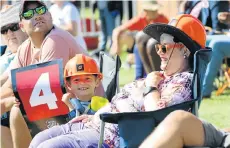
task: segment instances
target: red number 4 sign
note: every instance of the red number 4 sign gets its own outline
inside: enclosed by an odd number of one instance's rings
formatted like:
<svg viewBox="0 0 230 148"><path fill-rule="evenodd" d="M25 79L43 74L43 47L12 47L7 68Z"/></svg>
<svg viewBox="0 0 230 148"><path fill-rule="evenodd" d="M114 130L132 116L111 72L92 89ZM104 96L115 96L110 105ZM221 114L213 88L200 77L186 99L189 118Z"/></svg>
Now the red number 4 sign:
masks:
<svg viewBox="0 0 230 148"><path fill-rule="evenodd" d="M35 121L47 118L56 117L54 116L64 115L68 113L68 108L61 100L63 93L64 87L63 72L62 59L33 65L31 65L26 67L15 69L11 71L12 80L12 84L15 96L19 98L30 121Z"/></svg>

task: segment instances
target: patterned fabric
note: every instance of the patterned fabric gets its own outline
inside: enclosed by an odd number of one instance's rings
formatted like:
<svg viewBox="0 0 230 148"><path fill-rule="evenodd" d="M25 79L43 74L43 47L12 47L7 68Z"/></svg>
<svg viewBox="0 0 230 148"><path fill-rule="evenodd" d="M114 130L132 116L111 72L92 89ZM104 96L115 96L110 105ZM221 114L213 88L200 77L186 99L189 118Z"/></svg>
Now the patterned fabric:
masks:
<svg viewBox="0 0 230 148"><path fill-rule="evenodd" d="M145 98L143 98L143 93L145 85L144 84L144 79L140 79L124 86L120 93L115 96L113 98L111 103L104 107L99 110L95 115L92 120L88 122L85 126L88 128L93 128L99 131L100 125L100 120L99 116L102 112L103 113L132 112L144 111L144 107L143 106ZM160 82L158 86L158 90L161 95L161 99L158 103L158 107L155 109L159 109L162 108L162 104L164 104L163 107L165 107L184 102L192 99L192 89L191 91L192 77L194 75L188 72L183 72L170 77L168 77ZM119 137L118 128L116 124L112 124L106 123L105 126L105 142L111 147L119 147Z"/></svg>

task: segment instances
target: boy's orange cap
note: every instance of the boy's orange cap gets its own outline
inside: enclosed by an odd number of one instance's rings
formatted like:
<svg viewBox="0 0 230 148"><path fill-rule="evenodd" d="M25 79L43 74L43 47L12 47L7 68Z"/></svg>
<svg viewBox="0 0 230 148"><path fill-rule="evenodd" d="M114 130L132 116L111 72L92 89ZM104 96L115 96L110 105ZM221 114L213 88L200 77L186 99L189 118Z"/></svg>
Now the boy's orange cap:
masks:
<svg viewBox="0 0 230 148"><path fill-rule="evenodd" d="M78 75L94 74L98 75L98 78L101 79L102 79L103 75L100 72L97 65L96 61L90 57L86 56L82 54L76 54L75 57L74 57L68 61L65 67L64 72L64 76L65 78Z"/></svg>
<svg viewBox="0 0 230 148"><path fill-rule="evenodd" d="M175 18L170 21L169 24L157 23L152 24L145 27L143 31L158 41L160 41L160 36L164 33L169 34L173 36L176 42L182 42L191 52L193 54L198 50L202 48L205 48L206 40L206 33L205 29L203 25L198 19L191 15L187 14L181 14L183 15L179 15Z"/></svg>

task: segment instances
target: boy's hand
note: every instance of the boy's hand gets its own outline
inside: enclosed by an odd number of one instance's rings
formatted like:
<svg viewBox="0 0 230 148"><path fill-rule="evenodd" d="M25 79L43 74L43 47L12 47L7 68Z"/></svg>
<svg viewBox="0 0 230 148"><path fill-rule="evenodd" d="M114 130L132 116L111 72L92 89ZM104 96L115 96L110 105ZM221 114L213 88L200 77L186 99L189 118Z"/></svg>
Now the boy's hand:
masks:
<svg viewBox="0 0 230 148"><path fill-rule="evenodd" d="M156 72L152 72L148 74L145 80L145 84L146 86L157 87L160 81L164 79L164 77L162 73L158 71L154 71Z"/></svg>
<svg viewBox="0 0 230 148"><path fill-rule="evenodd" d="M76 117L69 121L69 123L73 123L80 122L87 123L88 121L92 121L91 120L93 116L94 115L83 115Z"/></svg>
<svg viewBox="0 0 230 148"><path fill-rule="evenodd" d="M62 96L62 101L66 104L68 104L70 99L75 97L74 94L68 92L66 93Z"/></svg>

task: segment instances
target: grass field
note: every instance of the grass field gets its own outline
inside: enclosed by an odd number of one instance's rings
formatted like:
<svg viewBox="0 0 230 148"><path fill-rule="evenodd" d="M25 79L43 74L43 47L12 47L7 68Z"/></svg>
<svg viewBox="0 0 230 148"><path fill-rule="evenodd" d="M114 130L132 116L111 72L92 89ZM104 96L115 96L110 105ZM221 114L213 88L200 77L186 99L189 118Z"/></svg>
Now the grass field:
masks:
<svg viewBox="0 0 230 148"><path fill-rule="evenodd" d="M204 119L212 123L218 127L221 128L225 128L229 127L230 129L230 90L226 90L223 95L217 96L216 96L214 92L211 99L204 99L201 104L199 111L199 114L200 118ZM119 81L121 87L130 82L134 80L134 69L132 68L128 70L128 69L121 68L120 73ZM126 54L124 52L121 56L121 60L124 61L125 61Z"/></svg>

